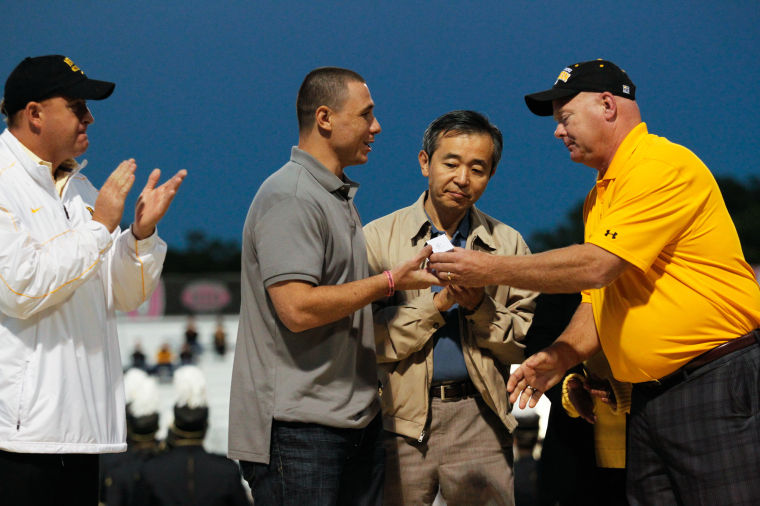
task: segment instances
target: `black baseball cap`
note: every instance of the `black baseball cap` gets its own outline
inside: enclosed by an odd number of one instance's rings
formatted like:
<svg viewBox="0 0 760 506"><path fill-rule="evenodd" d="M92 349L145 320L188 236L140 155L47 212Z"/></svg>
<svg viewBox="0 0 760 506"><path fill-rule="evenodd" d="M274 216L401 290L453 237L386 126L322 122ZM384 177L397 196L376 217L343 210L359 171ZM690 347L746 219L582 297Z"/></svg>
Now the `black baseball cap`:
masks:
<svg viewBox="0 0 760 506"><path fill-rule="evenodd" d="M24 108L29 101L40 101L56 96L64 96L71 98L94 100L101 100L110 96L115 88L115 83L90 79L84 73L71 59L62 55L47 55L36 57L27 57L11 72L5 84L3 113L9 116Z"/></svg>
<svg viewBox="0 0 760 506"><path fill-rule="evenodd" d="M599 92L609 92L615 95L635 100L635 86L625 71L612 62L606 60L599 59L595 60L577 63L565 67L560 73L551 89L531 94L525 96L525 101L529 109L535 114L541 116L549 116L553 115L552 101L571 97L582 91Z"/></svg>

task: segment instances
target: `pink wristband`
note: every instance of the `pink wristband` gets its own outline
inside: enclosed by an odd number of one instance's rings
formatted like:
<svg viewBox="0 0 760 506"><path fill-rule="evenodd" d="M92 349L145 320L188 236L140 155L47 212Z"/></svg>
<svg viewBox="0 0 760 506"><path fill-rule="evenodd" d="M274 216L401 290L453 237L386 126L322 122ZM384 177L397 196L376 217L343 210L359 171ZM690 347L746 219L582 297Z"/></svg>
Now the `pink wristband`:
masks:
<svg viewBox="0 0 760 506"><path fill-rule="evenodd" d="M387 276L389 286L387 295L385 296L389 297L392 296L395 292L395 285L391 271L387 270L383 272Z"/></svg>

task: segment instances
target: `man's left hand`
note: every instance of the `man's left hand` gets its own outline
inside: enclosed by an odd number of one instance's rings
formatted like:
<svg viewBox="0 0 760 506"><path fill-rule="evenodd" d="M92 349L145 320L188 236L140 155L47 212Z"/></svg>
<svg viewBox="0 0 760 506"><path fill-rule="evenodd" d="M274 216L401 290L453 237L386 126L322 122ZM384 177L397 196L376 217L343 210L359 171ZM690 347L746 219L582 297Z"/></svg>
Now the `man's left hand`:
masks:
<svg viewBox="0 0 760 506"><path fill-rule="evenodd" d="M603 402L609 405L614 410L617 406L615 394L609 380L601 378L593 373L589 373L584 384L585 391L588 391L591 396L598 398Z"/></svg>
<svg viewBox="0 0 760 506"><path fill-rule="evenodd" d="M132 228L132 233L138 240L147 238L154 233L157 224L167 211L176 193L188 172L183 169L161 186L156 187L161 174L160 169L154 169L150 175L146 184L137 201L135 209L135 219Z"/></svg>
<svg viewBox="0 0 760 506"><path fill-rule="evenodd" d="M461 286L482 287L493 284L488 278L492 271L491 267L494 256L489 254L457 247L451 251L431 254L428 267L433 270L441 281Z"/></svg>
<svg viewBox="0 0 760 506"><path fill-rule="evenodd" d="M594 413L594 408L593 399L586 387L586 381L572 375L567 381L567 390L569 399L578 413L583 419L592 424L596 423L596 416Z"/></svg>

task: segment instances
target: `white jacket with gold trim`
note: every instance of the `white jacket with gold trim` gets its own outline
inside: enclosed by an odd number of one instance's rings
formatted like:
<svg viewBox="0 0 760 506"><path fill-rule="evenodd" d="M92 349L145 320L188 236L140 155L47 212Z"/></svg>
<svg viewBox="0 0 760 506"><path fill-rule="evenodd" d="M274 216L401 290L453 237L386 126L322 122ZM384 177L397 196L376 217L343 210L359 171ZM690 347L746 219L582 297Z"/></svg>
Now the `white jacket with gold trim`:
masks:
<svg viewBox="0 0 760 506"><path fill-rule="evenodd" d="M138 242L129 230L109 233L103 225L90 219L98 192L76 167L59 198L48 168L32 161L12 134L7 129L0 136L0 450L29 453L100 453L126 450L125 412L121 362L114 310L133 311L147 298L158 283L167 246L156 234Z"/></svg>

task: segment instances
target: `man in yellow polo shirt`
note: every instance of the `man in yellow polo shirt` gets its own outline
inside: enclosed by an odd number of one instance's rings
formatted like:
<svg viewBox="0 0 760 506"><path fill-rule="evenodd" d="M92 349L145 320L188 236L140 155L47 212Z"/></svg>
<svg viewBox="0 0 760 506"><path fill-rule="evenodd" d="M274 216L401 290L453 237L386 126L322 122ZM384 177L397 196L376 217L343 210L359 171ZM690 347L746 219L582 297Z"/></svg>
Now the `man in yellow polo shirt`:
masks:
<svg viewBox="0 0 760 506"><path fill-rule="evenodd" d="M546 292L583 292L583 299L570 323L555 344L527 359L509 379L510 400L534 406L543 392L558 382L567 369L603 349L616 380L634 383L628 437L628 499L631 504L760 504L760 451L760 289L752 271L744 259L737 233L716 183L706 166L689 150L648 132L635 101L635 86L626 73L610 61L596 60L569 65L562 71L551 89L524 97L533 113L556 119L555 136L563 142L573 160L598 170L597 182L584 203L585 243L525 257L498 257L464 249L430 256L430 265L441 278L463 286L504 285Z"/></svg>

